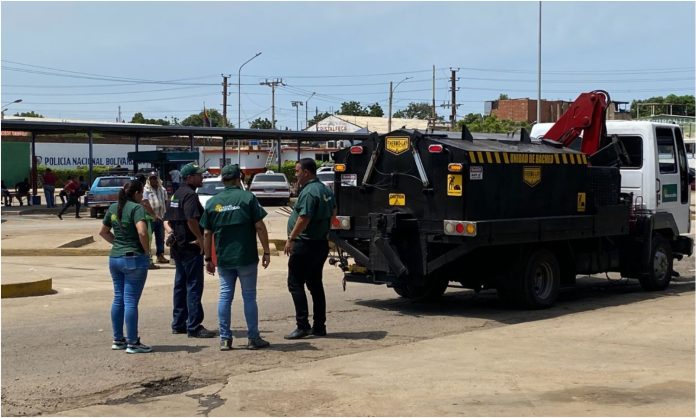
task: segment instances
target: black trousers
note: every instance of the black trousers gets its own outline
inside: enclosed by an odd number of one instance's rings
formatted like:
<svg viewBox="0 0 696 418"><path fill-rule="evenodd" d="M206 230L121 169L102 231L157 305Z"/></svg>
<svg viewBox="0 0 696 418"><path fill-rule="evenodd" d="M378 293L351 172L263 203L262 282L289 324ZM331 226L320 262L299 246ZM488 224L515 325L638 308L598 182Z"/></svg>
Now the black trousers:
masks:
<svg viewBox="0 0 696 418"><path fill-rule="evenodd" d="M316 328L325 328L326 316L326 302L322 279L322 270L328 255L328 240L299 240L294 242L293 251L289 259L288 288L294 303L298 328L307 330L311 328L308 317L308 304L304 286L306 285L312 297L313 307L313 321Z"/></svg>
<svg viewBox="0 0 696 418"><path fill-rule="evenodd" d="M79 216L80 208L81 205L79 197L73 195L69 195L67 201L63 206L59 213L61 216L66 212L69 207L74 205L75 207L75 217Z"/></svg>

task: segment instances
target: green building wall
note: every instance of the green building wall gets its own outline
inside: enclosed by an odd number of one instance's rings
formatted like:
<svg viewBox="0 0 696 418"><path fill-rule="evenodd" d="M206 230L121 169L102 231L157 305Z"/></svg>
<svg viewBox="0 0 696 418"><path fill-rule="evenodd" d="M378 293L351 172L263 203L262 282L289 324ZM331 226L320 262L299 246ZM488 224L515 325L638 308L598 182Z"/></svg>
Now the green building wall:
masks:
<svg viewBox="0 0 696 418"><path fill-rule="evenodd" d="M13 188L16 183L26 178L30 178L30 143L14 142L8 142L2 141L0 150L1 156L1 177L7 187Z"/></svg>

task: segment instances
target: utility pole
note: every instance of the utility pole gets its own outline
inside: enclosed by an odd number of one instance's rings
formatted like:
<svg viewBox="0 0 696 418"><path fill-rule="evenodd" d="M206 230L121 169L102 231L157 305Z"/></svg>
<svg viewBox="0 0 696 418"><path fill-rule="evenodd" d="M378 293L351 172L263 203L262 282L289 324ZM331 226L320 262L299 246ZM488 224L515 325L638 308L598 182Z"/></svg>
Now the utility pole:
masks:
<svg viewBox="0 0 696 418"><path fill-rule="evenodd" d="M121 123L122 122L121 115L121 107L119 104L118 109L118 117L117 122Z"/></svg>
<svg viewBox="0 0 696 418"><path fill-rule="evenodd" d="M309 105L308 103L311 98L317 93L313 92L312 93L305 101L305 129L309 128L308 127L308 109Z"/></svg>
<svg viewBox="0 0 696 418"><path fill-rule="evenodd" d="M291 101L291 105L296 108L296 131L299 131L299 107L304 105L305 104L301 101Z"/></svg>
<svg viewBox="0 0 696 418"><path fill-rule="evenodd" d="M451 100L451 106L452 110L451 117L451 129L454 130L456 122L456 113L457 109L456 98L456 90L457 92L456 83L457 79L456 74L459 69L450 68L451 72L451 93L452 91Z"/></svg>
<svg viewBox="0 0 696 418"><path fill-rule="evenodd" d="M223 97L223 126L226 127L228 126L227 117L227 101L228 93L227 91L228 85L227 81L230 76L231 75L227 75L221 74L223 78L223 93L222 91Z"/></svg>
<svg viewBox="0 0 696 418"><path fill-rule="evenodd" d="M260 85L265 85L271 87L272 91L272 129L276 129L275 122L276 124L275 115L275 88L278 86L285 86L285 85L282 80L283 79L277 79L272 81L268 81L267 78L265 82L261 82Z"/></svg>
<svg viewBox="0 0 696 418"><path fill-rule="evenodd" d="M435 65L433 65L432 82L432 112L431 116L433 120L433 125L436 118L436 106L435 99L436 101L435 92Z"/></svg>
<svg viewBox="0 0 696 418"><path fill-rule="evenodd" d="M542 9L542 3L543 2L539 1L539 11L538 34L538 81L537 96L538 94L537 103L537 115L536 119L537 123L542 123L541 116L541 31Z"/></svg>

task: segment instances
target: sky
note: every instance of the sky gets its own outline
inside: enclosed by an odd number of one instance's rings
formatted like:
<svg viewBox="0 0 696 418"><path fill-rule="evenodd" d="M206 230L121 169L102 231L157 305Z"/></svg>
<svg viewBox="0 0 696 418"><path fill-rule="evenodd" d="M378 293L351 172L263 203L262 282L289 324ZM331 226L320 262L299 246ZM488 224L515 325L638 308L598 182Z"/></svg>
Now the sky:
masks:
<svg viewBox="0 0 696 418"><path fill-rule="evenodd" d="M207 107L222 111L222 74L228 75L228 120L245 129L254 118L271 118L272 89L261 82L282 81L275 91L277 128L304 129L306 113L338 111L344 101L359 101L364 107L377 102L387 112L389 104L389 83L393 81L393 112L406 108L410 102L433 102L433 69L435 65L435 96L438 115L449 118L451 98L451 70L456 70L457 116L484 112L484 103L505 94L512 98L537 98L538 2L59 2L1 2L1 94L3 106L19 98L23 102L10 104L7 113L34 111L51 118L116 121L120 105L122 119L129 121L137 111L147 118L182 119ZM628 101L658 96L695 94L695 2L616 2L542 2L542 99L572 100L582 92L600 89L607 90L613 100ZM239 67L258 52L262 54L244 65L238 87Z"/></svg>

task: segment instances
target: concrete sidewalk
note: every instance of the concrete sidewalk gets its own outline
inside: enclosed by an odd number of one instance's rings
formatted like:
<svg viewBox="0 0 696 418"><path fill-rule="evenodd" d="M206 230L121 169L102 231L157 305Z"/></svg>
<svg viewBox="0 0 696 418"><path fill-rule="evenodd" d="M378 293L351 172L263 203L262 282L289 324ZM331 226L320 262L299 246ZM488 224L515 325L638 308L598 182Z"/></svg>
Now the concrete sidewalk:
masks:
<svg viewBox="0 0 696 418"><path fill-rule="evenodd" d="M114 405L101 405L66 411L58 415L80 416L419 416L694 416L694 294L689 292L672 297L648 300L632 305L624 305L502 327L492 328L321 360L295 367L279 367L232 378L225 384L217 384L180 394ZM134 360L147 362L147 354Z"/></svg>

